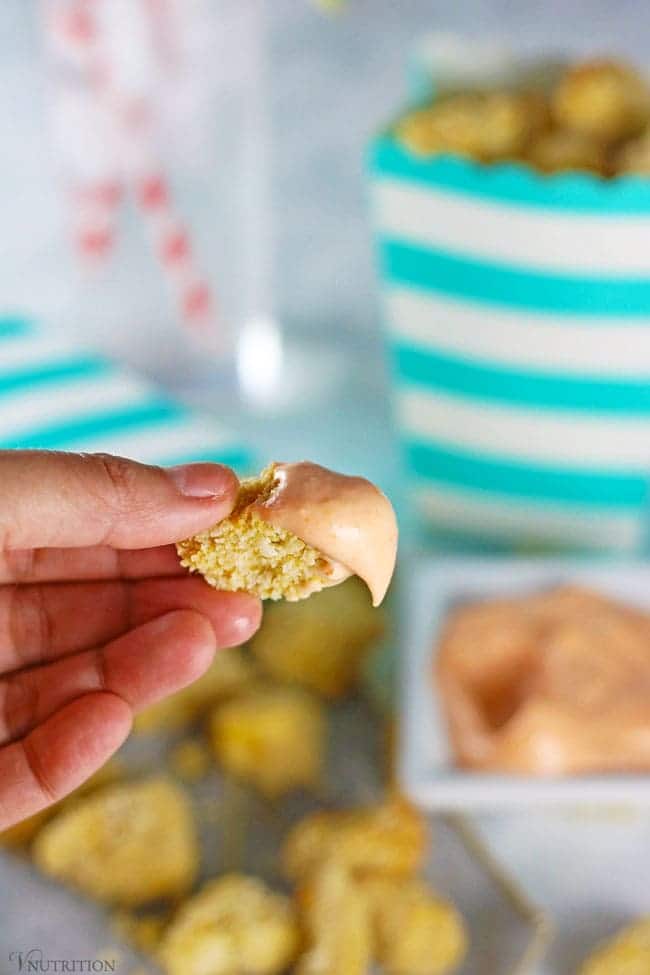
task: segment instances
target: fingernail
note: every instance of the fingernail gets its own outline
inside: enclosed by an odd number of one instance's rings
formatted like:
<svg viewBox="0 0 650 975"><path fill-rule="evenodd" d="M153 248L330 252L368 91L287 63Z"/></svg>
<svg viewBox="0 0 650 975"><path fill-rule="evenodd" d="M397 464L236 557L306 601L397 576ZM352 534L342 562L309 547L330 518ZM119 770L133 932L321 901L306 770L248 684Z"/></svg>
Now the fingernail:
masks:
<svg viewBox="0 0 650 975"><path fill-rule="evenodd" d="M233 493L236 482L235 478L230 470L217 464L203 463L195 463L168 468L167 473L179 492L187 497L202 499L216 499L223 498Z"/></svg>

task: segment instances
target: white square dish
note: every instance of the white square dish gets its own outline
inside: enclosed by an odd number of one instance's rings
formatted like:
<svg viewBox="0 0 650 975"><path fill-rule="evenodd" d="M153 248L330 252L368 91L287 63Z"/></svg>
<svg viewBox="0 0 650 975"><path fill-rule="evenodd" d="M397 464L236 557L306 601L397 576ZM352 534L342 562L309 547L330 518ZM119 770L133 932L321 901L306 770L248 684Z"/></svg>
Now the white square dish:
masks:
<svg viewBox="0 0 650 975"><path fill-rule="evenodd" d="M583 584L629 604L650 611L650 564L639 562L601 562L558 559L453 559L428 556L414 558L407 569L402 597L402 621L400 776L404 791L421 806L432 809L498 808L531 805L644 803L650 807L650 775L634 774L541 778L474 772L455 767L447 737L443 707L437 693L432 668L438 630L451 606L461 601L520 594L571 582Z"/></svg>

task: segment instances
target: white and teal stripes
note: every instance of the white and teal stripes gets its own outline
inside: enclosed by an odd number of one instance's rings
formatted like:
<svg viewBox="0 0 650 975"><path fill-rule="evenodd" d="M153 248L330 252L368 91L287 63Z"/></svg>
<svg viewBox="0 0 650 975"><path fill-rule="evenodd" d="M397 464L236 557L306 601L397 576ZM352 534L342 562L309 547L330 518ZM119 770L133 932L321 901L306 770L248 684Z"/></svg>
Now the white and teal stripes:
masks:
<svg viewBox="0 0 650 975"><path fill-rule="evenodd" d="M517 166L484 167L461 159L416 160L385 136L375 144L372 162L373 197L398 423L412 480L422 508L440 526L496 539L542 538L557 543L635 550L645 543L647 486L650 469L650 181L634 179L605 183L581 174L546 179Z"/></svg>
<svg viewBox="0 0 650 975"><path fill-rule="evenodd" d="M214 460L229 464L240 470L249 468L249 453L229 434L208 418L187 409L163 395L151 384L134 374L91 354L83 353L61 340L48 335L19 320L0 319L0 448L40 448L111 452L152 463L173 464L194 460Z"/></svg>

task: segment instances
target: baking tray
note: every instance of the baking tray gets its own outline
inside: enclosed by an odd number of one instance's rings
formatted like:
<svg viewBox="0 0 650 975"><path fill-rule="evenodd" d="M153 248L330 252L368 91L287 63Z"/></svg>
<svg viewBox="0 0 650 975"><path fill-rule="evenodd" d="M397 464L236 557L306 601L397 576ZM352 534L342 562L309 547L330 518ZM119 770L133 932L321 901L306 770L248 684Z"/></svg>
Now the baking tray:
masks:
<svg viewBox="0 0 650 975"><path fill-rule="evenodd" d="M200 827L203 856L202 880L226 870L248 870L282 889L284 885L276 855L288 828L311 809L373 802L382 794L386 763L384 722L379 719L376 707L360 696L332 706L329 716L328 770L322 795L295 794L272 804L232 780L226 780L215 770L196 786L186 786L192 795ZM533 904L523 889L490 853L479 830L461 817L430 816L430 851L423 874L440 894L456 903L466 920L470 941L469 952L457 975L527 975L542 955L550 937L550 918ZM46 960L115 959L117 975L143 975L159 971L152 962L139 957L116 938L106 910L38 874L25 857L0 851L0 975L16 975L15 952L37 948ZM182 735L131 738L121 755L129 771L144 774L167 766L166 755Z"/></svg>

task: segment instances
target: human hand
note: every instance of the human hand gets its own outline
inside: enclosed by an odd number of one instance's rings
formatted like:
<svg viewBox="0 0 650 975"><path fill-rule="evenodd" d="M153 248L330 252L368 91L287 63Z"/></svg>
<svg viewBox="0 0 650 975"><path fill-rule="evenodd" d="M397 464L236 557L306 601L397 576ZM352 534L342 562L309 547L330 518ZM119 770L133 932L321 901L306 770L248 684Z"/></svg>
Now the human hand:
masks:
<svg viewBox="0 0 650 975"><path fill-rule="evenodd" d="M0 831L69 793L101 766L128 736L134 712L195 680L209 667L216 649L245 642L260 625L260 601L246 594L218 592L182 570L172 542L205 529L230 513L237 492L237 479L230 469L207 463L165 470L105 455L81 455L35 451L0 451Z"/></svg>

